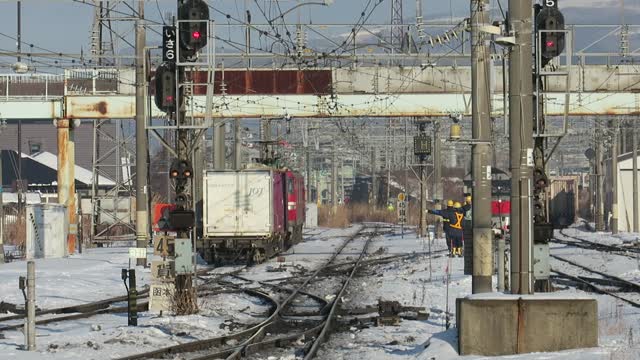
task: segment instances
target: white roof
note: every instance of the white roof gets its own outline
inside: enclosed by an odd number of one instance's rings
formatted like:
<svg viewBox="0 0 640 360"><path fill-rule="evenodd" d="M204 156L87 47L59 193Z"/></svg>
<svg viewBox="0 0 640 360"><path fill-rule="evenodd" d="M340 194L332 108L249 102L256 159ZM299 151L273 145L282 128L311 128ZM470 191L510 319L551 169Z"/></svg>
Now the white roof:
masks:
<svg viewBox="0 0 640 360"><path fill-rule="evenodd" d="M0 202L4 204L14 203L18 203L18 193L2 192L0 195ZM39 193L26 193L26 204L37 204L41 203L41 197Z"/></svg>
<svg viewBox="0 0 640 360"><path fill-rule="evenodd" d="M29 158L37 162L57 171L57 156L49 152L44 151L39 153L32 156L29 156L25 154L21 154L23 158ZM75 164L75 179L85 184L91 184L93 181L93 173L90 171ZM114 186L115 182L109 179L99 175L99 185Z"/></svg>

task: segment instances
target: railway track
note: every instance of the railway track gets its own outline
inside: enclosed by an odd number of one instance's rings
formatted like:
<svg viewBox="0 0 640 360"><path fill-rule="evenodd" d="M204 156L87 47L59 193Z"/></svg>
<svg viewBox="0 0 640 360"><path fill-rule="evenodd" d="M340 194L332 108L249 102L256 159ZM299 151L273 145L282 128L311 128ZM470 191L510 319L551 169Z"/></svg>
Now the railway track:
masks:
<svg viewBox="0 0 640 360"><path fill-rule="evenodd" d="M286 289L279 285L262 284L266 287L279 287L289 294L282 300L277 300L263 292L258 292L274 304L273 309L267 319L247 329L227 335L181 344L121 358L121 360L128 360L158 358L179 354L183 356L189 355L190 359L216 359L220 358L237 359L258 351L275 346L282 346L304 339L311 340L305 342L303 346L306 350L305 358L309 359L313 357L322 343L329 335L335 324L336 314L343 295L362 261L365 257L371 240L378 236L377 231L365 232L366 227L362 227L354 234L345 240L329 259L319 267L310 275L306 277L303 283L292 289ZM308 294L304 290L324 272L329 265L333 264L349 244L353 243L357 238L365 238L358 260L349 265L351 270L348 276L342 280L340 289L329 303ZM290 315L285 311L292 307L293 300L301 296L307 296L318 303L318 312L312 316L298 315ZM219 349L232 342L237 344Z"/></svg>
<svg viewBox="0 0 640 360"><path fill-rule="evenodd" d="M115 304L127 301L127 296L119 296L83 304L36 311L36 325L41 325L59 322L68 321L91 317L97 315L111 313L127 313L127 306L114 306ZM0 319L0 324L15 321L21 321L25 319L24 309L19 309L15 304L7 304L7 310L19 314L2 317ZM21 322L18 323L0 326L0 332L19 329L25 325ZM142 300L148 298L149 288L144 288L139 293L138 300ZM142 302L138 304L138 311L148 311L148 302ZM46 317L49 315L63 315L61 316Z"/></svg>
<svg viewBox="0 0 640 360"><path fill-rule="evenodd" d="M36 325L42 325L88 318L96 315L125 313L129 310L126 305L115 306L116 304L125 302L128 300L126 295L123 295L82 304L57 308L36 310ZM21 329L24 325L25 312L23 308L18 307L16 304L2 303L0 307L3 312L10 312L16 314L0 317L0 333L6 331ZM144 312L148 311L148 301L143 301L149 297L149 288L145 287L138 292L138 302L137 306L138 312ZM230 272L218 274L214 274L210 279L203 279L203 285L211 284L217 281L222 277L239 273L247 267L241 267ZM206 275L206 269L199 276ZM6 325L1 324L11 323Z"/></svg>
<svg viewBox="0 0 640 360"><path fill-rule="evenodd" d="M589 267L556 255L550 255L552 258L592 274L600 276L597 278L578 275L572 275L556 269L550 270L557 275L551 277L558 283L562 279L569 282L569 284L585 290L594 292L610 296L620 300L634 307L640 308L640 302L620 295L620 293L632 293L640 295L640 284L626 280L616 276L604 273Z"/></svg>
<svg viewBox="0 0 640 360"><path fill-rule="evenodd" d="M572 240L560 239L556 237L552 239L552 242L573 246L585 249L593 250L610 253L635 259L640 258L640 248L629 246L622 246L599 243L574 236L566 234L564 230L560 230L560 234L566 238L574 239Z"/></svg>

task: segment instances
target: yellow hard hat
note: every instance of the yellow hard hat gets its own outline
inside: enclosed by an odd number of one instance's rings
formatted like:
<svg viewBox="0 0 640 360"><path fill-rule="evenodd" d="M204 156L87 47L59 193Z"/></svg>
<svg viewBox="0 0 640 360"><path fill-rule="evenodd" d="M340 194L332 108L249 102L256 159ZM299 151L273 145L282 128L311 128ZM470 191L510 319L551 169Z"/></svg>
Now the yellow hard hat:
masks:
<svg viewBox="0 0 640 360"><path fill-rule="evenodd" d="M454 205L454 204L453 200L448 200L447 202L447 206L448 206L450 207Z"/></svg>
<svg viewBox="0 0 640 360"><path fill-rule="evenodd" d="M468 203L471 203L472 199L472 197L473 196L469 195L465 197L465 201Z"/></svg>
<svg viewBox="0 0 640 360"><path fill-rule="evenodd" d="M461 206L460 202L455 202L453 206L455 208L461 208Z"/></svg>

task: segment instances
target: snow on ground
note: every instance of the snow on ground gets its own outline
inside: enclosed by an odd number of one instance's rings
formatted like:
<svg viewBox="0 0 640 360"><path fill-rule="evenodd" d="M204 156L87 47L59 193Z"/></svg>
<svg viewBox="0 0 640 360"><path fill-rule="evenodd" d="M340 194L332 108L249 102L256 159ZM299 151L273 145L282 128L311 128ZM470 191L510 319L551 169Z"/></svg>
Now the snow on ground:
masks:
<svg viewBox="0 0 640 360"><path fill-rule="evenodd" d="M422 255L417 257L369 266L353 282L345 298L345 308L358 308L376 304L379 299L398 301L405 305L426 307L431 313L428 321L403 320L399 326L371 327L332 335L319 354L318 359L486 359L478 356L459 357L457 353L455 322L455 298L470 294L472 278L463 274L463 259L441 257L430 260ZM200 300L201 313L197 315L172 317L141 313L138 327L126 327L126 314L99 315L92 318L38 326L37 352L26 352L19 349L24 341L20 331L8 331L0 335L0 359L109 359L150 350L154 348L221 335L234 330L228 327L238 322L249 324L261 321L268 312L268 306L255 298L240 293L218 295ZM124 287L120 278L120 269L128 266L127 248L103 248L88 250L83 254L64 259L37 260L37 303L42 309L90 302L124 294ZM598 300L600 344L598 348L503 357L516 360L559 359L565 360L640 359L640 310L607 296L588 294L567 287L560 293L594 296ZM305 241L287 252L280 260L276 259L243 271L242 276L258 280L296 276L301 268L312 269L324 263L344 240L359 229L356 225L347 229L314 229L305 231ZM638 260L561 245L553 245L552 253L636 282L640 279ZM397 227L394 233L376 238L368 249L383 256L428 251L429 244L406 230L403 237ZM0 301L19 303L23 301L17 286L18 276L25 275L26 261L0 265ZM636 239L636 235L621 235L614 238L605 233L592 234L573 227L567 234L601 242L619 243ZM294 359L294 354L283 350L251 356L255 359ZM346 253L339 260L355 259L363 240L359 240L345 249ZM141 288L149 282L149 271L138 268L138 283ZM576 275L580 271L553 260L551 266ZM432 251L445 249L444 239L431 242ZM445 329L445 310L452 313L450 330ZM447 292L445 277L446 268L452 272ZM231 266L214 270L219 273L231 271ZM324 288L320 282L314 290Z"/></svg>
<svg viewBox="0 0 640 360"><path fill-rule="evenodd" d="M121 269L129 267L128 248L97 248L85 250L83 254L74 255L67 258L55 259L39 259L35 260L36 274L36 302L38 307L46 309L85 303L118 296L127 295L121 276ZM24 297L18 286L18 276L26 276L26 261L17 261L0 265L0 301L18 304L24 303ZM138 268L136 272L138 287L143 287L149 283L150 271L146 269Z"/></svg>

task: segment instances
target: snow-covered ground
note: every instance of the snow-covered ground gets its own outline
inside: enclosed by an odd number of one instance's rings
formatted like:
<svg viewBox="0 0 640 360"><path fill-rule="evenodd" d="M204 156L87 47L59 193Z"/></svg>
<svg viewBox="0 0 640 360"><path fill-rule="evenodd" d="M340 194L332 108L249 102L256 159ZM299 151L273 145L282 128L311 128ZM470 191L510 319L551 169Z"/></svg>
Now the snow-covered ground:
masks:
<svg viewBox="0 0 640 360"><path fill-rule="evenodd" d="M463 259L441 257L430 260L423 256L369 266L353 282L344 300L346 308L359 308L377 304L379 299L398 301L404 305L427 307L431 314L428 321L403 320L399 326L373 327L334 334L318 354L318 359L485 359L477 356L461 357L457 355L455 316L451 316L452 328L445 330L445 310L455 314L455 299L471 293L471 277L463 274ZM267 314L268 306L252 297L240 293L211 296L200 301L201 314L181 317L159 317L154 314L141 313L138 327L126 327L126 314L107 314L84 319L38 326L37 352L22 351L23 335L18 331L7 331L0 335L0 359L109 359L150 350L154 348L221 335L233 331L228 325L232 322L249 324L261 321ZM85 303L125 294L120 269L128 267L127 248L93 249L66 259L37 260L37 305L42 309ZM547 359L640 359L640 310L607 296L588 294L598 299L600 344L599 348L503 357L518 360ZM280 258L243 271L240 275L256 280L293 277L306 269L313 269L326 261L347 237L358 230L356 226L346 229L315 229L306 231L305 240ZM640 260L554 244L551 253L631 281L640 282ZM393 233L375 238L368 251L386 255L428 251L429 244L407 231L402 237L398 229ZM0 302L23 303L22 294L18 288L18 277L26 273L26 261L0 265ZM636 240L636 235L621 235L615 238L605 233L586 233L577 228L566 230L567 234L599 242L616 243ZM285 350L253 355L254 359L294 359L294 355ZM345 249L346 254L338 259L356 258L362 243L358 241ZM149 284L149 271L139 268L137 273L139 288ZM578 270L553 259L552 267L574 274L580 274ZM445 248L444 240L435 240L431 245L433 251ZM451 273L451 280L447 289L445 275L447 268ZM571 288L560 291L572 294L585 294ZM215 273L227 272L232 268L218 268Z"/></svg>

